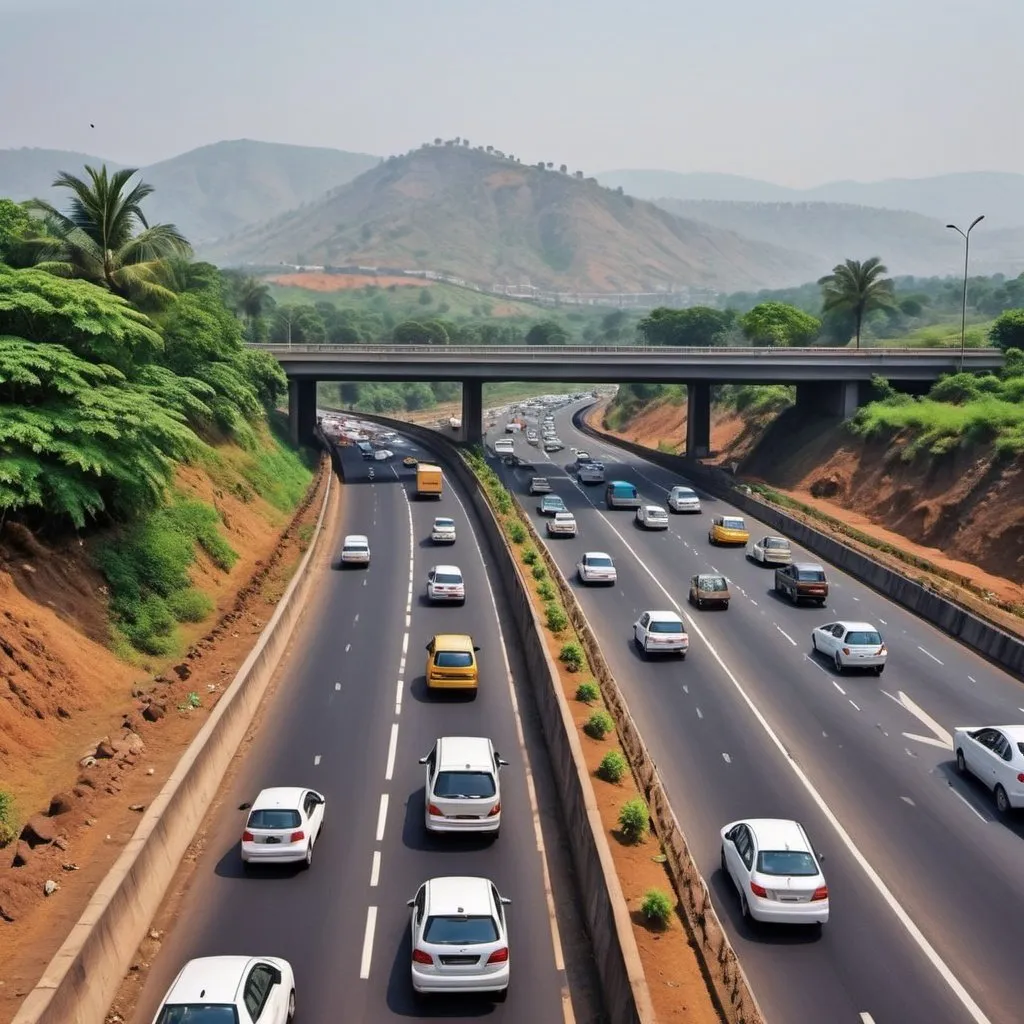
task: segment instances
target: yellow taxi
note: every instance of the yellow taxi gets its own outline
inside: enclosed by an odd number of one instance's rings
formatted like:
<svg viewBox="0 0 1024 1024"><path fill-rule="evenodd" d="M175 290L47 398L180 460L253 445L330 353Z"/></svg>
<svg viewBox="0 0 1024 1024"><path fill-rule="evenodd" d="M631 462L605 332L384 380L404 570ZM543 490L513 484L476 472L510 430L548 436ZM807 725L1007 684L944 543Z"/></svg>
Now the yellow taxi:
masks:
<svg viewBox="0 0 1024 1024"><path fill-rule="evenodd" d="M713 517L709 533L709 541L712 545L723 544L746 544L749 540L750 534L743 517L734 515L721 515Z"/></svg>
<svg viewBox="0 0 1024 1024"><path fill-rule="evenodd" d="M426 646L428 654L425 675L428 691L446 689L469 691L470 697L475 697L478 685L478 666L476 655L480 648L475 646L471 637L463 634L436 634Z"/></svg>

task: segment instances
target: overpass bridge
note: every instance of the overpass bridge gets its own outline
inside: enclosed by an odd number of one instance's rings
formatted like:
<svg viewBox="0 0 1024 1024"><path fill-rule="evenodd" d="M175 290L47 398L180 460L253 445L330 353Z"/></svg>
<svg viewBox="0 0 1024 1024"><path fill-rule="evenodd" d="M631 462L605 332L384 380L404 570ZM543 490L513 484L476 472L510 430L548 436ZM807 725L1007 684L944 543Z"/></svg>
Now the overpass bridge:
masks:
<svg viewBox="0 0 1024 1024"><path fill-rule="evenodd" d="M312 435L316 412L316 384L320 381L459 381L463 389L462 421L467 440L477 444L482 438L482 386L484 382L515 381L599 383L686 383L688 390L687 456L707 455L710 439L710 400L712 384L796 384L798 405L820 414L849 418L868 398L871 378L881 375L901 390L923 394L939 377L962 369L968 372L996 371L1005 364L999 349L905 348L771 348L630 346L497 346L291 345L250 345L277 357L289 379L290 418L293 437L297 440Z"/></svg>

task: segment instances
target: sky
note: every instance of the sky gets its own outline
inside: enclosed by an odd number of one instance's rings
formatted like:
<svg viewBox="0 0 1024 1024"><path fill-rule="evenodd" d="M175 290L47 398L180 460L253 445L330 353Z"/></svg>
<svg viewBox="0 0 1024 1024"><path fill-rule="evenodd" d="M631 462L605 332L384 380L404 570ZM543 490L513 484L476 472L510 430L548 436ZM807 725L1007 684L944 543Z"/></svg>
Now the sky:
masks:
<svg viewBox="0 0 1024 1024"><path fill-rule="evenodd" d="M389 157L437 137L462 137L514 153L526 162L564 162L589 174L625 168L726 172L801 187L842 179L873 180L976 170L1024 172L1024 79L1019 58L1024 31L1024 0L864 0L846 5L815 0L452 0L277 0L0 0L0 148L39 147L74 150L132 165L146 165L208 143L237 138L330 147Z"/></svg>

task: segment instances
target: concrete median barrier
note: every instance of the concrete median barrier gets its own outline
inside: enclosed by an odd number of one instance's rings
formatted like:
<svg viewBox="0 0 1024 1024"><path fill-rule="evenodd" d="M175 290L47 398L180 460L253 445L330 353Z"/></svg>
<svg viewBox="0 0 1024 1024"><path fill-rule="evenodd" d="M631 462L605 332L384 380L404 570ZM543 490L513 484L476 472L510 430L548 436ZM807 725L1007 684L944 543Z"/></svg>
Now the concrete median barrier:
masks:
<svg viewBox="0 0 1024 1024"><path fill-rule="evenodd" d="M918 616L1018 678L1024 678L1024 640L1001 629L948 598L873 559L868 555L817 529L756 496L737 489L729 473L612 436L586 423L582 410L573 416L574 425L583 433L604 443L624 450L690 480L711 495L754 517Z"/></svg>
<svg viewBox="0 0 1024 1024"><path fill-rule="evenodd" d="M181 859L211 804L227 768L251 722L304 607L311 580L309 568L319 547L333 484L328 459L322 459L317 481L327 472L328 482L312 541L290 583L260 637L230 685L150 806L123 852L90 899L86 909L32 991L20 1007L12 1024L101 1024L179 866ZM313 500L315 485L307 501Z"/></svg>

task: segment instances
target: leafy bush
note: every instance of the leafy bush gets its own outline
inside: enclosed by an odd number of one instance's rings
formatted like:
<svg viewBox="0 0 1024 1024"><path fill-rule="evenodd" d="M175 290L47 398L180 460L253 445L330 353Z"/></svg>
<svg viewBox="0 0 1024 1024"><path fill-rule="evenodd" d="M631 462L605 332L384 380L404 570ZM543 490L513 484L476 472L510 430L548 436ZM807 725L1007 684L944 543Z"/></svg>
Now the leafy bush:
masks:
<svg viewBox="0 0 1024 1024"><path fill-rule="evenodd" d="M509 524L508 530L510 538L514 544L521 544L526 540L527 532L522 523L517 520L512 520Z"/></svg>
<svg viewBox="0 0 1024 1024"><path fill-rule="evenodd" d="M600 710L593 713L584 725L584 731L593 738L598 739L603 739L605 735L614 730L614 721L608 712L603 710Z"/></svg>
<svg viewBox="0 0 1024 1024"><path fill-rule="evenodd" d="M178 623L197 623L203 621L215 608L214 602L205 594L193 588L176 591L166 599L167 608Z"/></svg>
<svg viewBox="0 0 1024 1024"><path fill-rule="evenodd" d="M550 580L542 580L537 587L537 592L543 601L548 602L553 601L556 597L556 591Z"/></svg>
<svg viewBox="0 0 1024 1024"><path fill-rule="evenodd" d="M528 565L532 565L536 563L539 557L538 552L532 548L528 548L523 551L521 556L524 563Z"/></svg>
<svg viewBox="0 0 1024 1024"><path fill-rule="evenodd" d="M578 701L589 704L600 698L600 692L599 688L595 682L590 681L579 684L576 691L575 698Z"/></svg>
<svg viewBox="0 0 1024 1024"><path fill-rule="evenodd" d="M558 658L564 663L570 672L578 671L582 668L584 660L584 653L581 646L578 642L572 641L563 645Z"/></svg>
<svg viewBox="0 0 1024 1024"><path fill-rule="evenodd" d="M597 770L598 778L613 784L618 784L629 770L629 766L623 754L618 751L609 751L602 759Z"/></svg>
<svg viewBox="0 0 1024 1024"><path fill-rule="evenodd" d="M545 566L539 562L533 565L531 572L534 579L538 581L542 581L546 579L547 575L547 570Z"/></svg>
<svg viewBox="0 0 1024 1024"><path fill-rule="evenodd" d="M0 846L4 846L10 843L18 836L20 829L17 810L13 794L5 790L0 790Z"/></svg>
<svg viewBox="0 0 1024 1024"><path fill-rule="evenodd" d="M650 824L649 812L643 799L637 797L628 801L621 807L618 817L619 829L624 838L631 842L637 842L647 834Z"/></svg>
<svg viewBox="0 0 1024 1024"><path fill-rule="evenodd" d="M644 918L649 922L660 927L666 927L671 919L674 907L674 903L670 896L660 889L652 888L645 893L641 904L640 911Z"/></svg>
<svg viewBox="0 0 1024 1024"><path fill-rule="evenodd" d="M548 629L555 634L561 633L568 625L568 619L566 614L556 601L552 600L547 602L545 606L546 624Z"/></svg>

